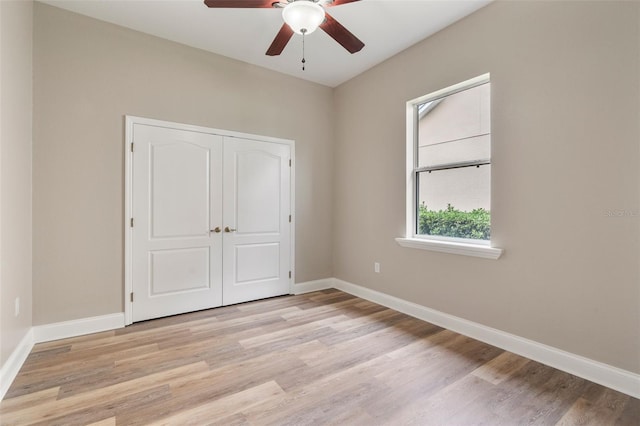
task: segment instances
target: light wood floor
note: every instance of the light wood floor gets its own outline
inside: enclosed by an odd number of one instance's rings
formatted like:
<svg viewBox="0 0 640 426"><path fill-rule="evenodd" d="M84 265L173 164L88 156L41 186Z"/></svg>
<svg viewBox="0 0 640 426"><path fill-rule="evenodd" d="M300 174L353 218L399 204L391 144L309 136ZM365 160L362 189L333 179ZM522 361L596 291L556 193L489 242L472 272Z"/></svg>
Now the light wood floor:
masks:
<svg viewBox="0 0 640 426"><path fill-rule="evenodd" d="M640 401L620 393L372 303L335 290L282 297L134 324L124 329L36 345L2 403L0 409L2 425L139 425L143 424L202 425L302 425L323 424L346 425L477 425L555 424L640 425Z"/></svg>

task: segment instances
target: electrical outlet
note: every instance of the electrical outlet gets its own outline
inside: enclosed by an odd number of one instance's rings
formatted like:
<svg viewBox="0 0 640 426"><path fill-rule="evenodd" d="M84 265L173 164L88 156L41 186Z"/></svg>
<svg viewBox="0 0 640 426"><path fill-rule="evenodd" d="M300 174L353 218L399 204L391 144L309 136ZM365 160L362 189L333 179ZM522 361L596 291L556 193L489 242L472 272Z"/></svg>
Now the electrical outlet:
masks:
<svg viewBox="0 0 640 426"><path fill-rule="evenodd" d="M378 262L374 262L374 272L376 273L380 273L380 263Z"/></svg>
<svg viewBox="0 0 640 426"><path fill-rule="evenodd" d="M18 297L16 297L15 302L15 311L14 316L16 317L19 315L20 311L20 298Z"/></svg>

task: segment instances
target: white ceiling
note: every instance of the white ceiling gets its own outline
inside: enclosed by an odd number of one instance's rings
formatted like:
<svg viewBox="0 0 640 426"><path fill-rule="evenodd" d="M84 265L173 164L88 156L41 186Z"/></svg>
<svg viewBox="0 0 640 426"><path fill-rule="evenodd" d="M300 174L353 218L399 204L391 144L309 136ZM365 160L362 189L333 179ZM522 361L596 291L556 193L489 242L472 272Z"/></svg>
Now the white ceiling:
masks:
<svg viewBox="0 0 640 426"><path fill-rule="evenodd" d="M41 2L166 39L205 50L328 86L335 87L484 6L492 0L363 0L327 9L331 15L366 44L360 52L351 55L321 29L305 37L306 71L301 70L302 46L301 36L295 34L280 56L271 57L264 54L283 23L280 9L211 9L205 6L203 0L40 0Z"/></svg>

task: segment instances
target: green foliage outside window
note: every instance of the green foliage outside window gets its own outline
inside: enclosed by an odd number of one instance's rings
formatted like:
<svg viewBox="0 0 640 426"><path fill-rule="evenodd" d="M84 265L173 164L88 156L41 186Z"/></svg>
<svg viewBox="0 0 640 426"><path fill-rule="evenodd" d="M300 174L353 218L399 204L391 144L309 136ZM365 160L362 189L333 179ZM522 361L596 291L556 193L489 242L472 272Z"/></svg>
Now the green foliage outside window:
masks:
<svg viewBox="0 0 640 426"><path fill-rule="evenodd" d="M469 212L461 211L448 204L447 209L438 211L428 210L426 205L423 204L419 206L419 234L485 240L490 240L490 211L481 208L475 209Z"/></svg>

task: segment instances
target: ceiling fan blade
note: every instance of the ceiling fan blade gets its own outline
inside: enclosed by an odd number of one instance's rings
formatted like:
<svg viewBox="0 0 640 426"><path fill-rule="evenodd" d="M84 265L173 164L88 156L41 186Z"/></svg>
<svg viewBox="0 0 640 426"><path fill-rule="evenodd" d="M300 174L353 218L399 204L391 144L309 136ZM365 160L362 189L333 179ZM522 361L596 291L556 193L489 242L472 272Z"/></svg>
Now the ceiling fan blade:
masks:
<svg viewBox="0 0 640 426"><path fill-rule="evenodd" d="M340 6L338 5L354 2L359 1L361 0L333 0L333 2L331 2L325 3L325 7L329 7Z"/></svg>
<svg viewBox="0 0 640 426"><path fill-rule="evenodd" d="M360 40L337 21L327 13L325 13L325 21L319 27L326 32L330 36L352 54L358 52L364 47L364 43Z"/></svg>
<svg viewBox="0 0 640 426"><path fill-rule="evenodd" d="M266 55L271 56L275 56L280 55L291 38L295 32L291 29L285 22L271 44L266 53Z"/></svg>
<svg viewBox="0 0 640 426"><path fill-rule="evenodd" d="M205 5L211 8L272 8L275 0L204 0Z"/></svg>

